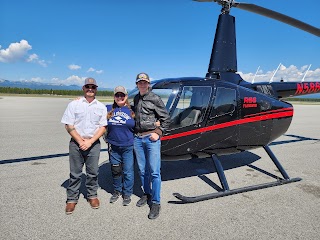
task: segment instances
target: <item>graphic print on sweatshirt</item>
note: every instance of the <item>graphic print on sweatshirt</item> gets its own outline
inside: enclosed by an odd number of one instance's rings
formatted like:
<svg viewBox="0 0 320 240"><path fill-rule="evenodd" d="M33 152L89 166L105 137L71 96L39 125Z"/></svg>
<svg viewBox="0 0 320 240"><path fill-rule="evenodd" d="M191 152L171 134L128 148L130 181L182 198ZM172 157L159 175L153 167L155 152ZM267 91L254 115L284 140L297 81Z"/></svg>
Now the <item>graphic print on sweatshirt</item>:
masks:
<svg viewBox="0 0 320 240"><path fill-rule="evenodd" d="M128 120L132 118L126 113L121 111L116 111L118 112L114 112L113 117L109 119L109 123L113 125L125 125L127 121Z"/></svg>

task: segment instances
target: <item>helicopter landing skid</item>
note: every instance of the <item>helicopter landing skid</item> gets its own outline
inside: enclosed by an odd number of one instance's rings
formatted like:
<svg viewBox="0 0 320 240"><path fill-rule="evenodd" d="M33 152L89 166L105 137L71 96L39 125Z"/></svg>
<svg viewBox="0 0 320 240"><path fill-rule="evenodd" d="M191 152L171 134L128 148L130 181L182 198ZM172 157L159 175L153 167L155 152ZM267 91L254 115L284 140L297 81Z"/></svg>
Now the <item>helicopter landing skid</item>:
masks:
<svg viewBox="0 0 320 240"><path fill-rule="evenodd" d="M173 193L173 195L184 203L192 203L212 199L226 196L256 190L287 184L292 182L296 182L302 180L301 178L290 178L284 169L271 150L267 145L263 147L284 178L278 178L278 180L273 182L256 185L230 190L228 184L227 179L226 179L222 165L220 161L216 155L211 155L222 187L222 191L217 192L203 195L195 196L185 196L178 193Z"/></svg>

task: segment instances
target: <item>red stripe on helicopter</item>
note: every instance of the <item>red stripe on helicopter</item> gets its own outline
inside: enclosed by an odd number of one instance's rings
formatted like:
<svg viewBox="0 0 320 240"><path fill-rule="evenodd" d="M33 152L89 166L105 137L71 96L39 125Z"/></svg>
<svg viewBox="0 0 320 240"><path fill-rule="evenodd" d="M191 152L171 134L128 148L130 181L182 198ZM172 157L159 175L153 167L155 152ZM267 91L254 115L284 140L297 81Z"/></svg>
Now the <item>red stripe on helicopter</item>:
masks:
<svg viewBox="0 0 320 240"><path fill-rule="evenodd" d="M161 140L168 140L187 136L215 130L223 128L230 127L237 125L249 123L254 122L265 121L263 120L277 119L289 117L293 117L293 108L284 108L286 109L282 109L281 108L282 112L276 112L279 110L268 111L268 112L264 112L264 115L257 116L244 119L237 120L211 126L197 129L185 132L162 137ZM274 112L272 113L268 113L270 112Z"/></svg>
<svg viewBox="0 0 320 240"><path fill-rule="evenodd" d="M284 108L273 110L268 111L264 112L256 113L257 114L252 114L244 116L245 118L248 117L256 116L261 115L272 113L280 112L289 111L293 111L293 110L292 106L291 108Z"/></svg>

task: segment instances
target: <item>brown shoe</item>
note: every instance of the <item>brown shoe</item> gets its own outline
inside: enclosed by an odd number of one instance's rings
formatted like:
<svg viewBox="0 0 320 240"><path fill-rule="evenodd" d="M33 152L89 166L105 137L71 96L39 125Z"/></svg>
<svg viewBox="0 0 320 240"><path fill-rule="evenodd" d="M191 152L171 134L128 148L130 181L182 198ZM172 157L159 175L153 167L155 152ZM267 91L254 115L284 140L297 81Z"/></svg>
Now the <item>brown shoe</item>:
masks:
<svg viewBox="0 0 320 240"><path fill-rule="evenodd" d="M99 199L97 198L91 198L93 199L88 199L89 204L90 202L91 208L96 209L98 209L100 204L99 201Z"/></svg>
<svg viewBox="0 0 320 240"><path fill-rule="evenodd" d="M72 214L74 210L77 203L75 202L67 202L65 211L67 215Z"/></svg>

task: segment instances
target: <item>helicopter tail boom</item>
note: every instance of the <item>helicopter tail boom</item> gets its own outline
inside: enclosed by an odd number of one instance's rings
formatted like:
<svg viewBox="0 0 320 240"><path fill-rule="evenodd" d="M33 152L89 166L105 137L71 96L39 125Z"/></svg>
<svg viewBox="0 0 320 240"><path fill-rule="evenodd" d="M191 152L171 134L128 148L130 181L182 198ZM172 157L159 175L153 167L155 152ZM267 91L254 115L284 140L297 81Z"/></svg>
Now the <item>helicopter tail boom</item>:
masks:
<svg viewBox="0 0 320 240"><path fill-rule="evenodd" d="M272 95L278 99L305 95L311 94L320 93L320 82L275 82L269 83L265 82L263 83L257 83L251 84L251 88L259 92L261 92L267 95Z"/></svg>

